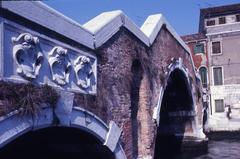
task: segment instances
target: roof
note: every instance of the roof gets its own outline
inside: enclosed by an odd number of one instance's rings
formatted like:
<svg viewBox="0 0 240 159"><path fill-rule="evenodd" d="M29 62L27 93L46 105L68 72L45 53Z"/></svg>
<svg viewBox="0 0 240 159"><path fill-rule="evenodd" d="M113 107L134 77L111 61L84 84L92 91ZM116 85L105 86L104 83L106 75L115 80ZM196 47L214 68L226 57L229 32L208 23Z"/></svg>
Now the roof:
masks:
<svg viewBox="0 0 240 159"><path fill-rule="evenodd" d="M203 23L204 25L204 19L207 18L219 16L223 15L232 14L240 13L240 3L235 4L227 5L212 7L200 9L200 13L199 26L199 32L202 32L204 28Z"/></svg>
<svg viewBox="0 0 240 159"><path fill-rule="evenodd" d="M239 12L240 10L240 3L237 4L225 5L222 6L212 7L200 9L200 14L211 14L211 16L215 16L216 15L225 13L226 14L237 12Z"/></svg>
<svg viewBox="0 0 240 159"><path fill-rule="evenodd" d="M199 33L195 33L197 34L193 34L181 36L181 38L182 38L184 42L188 42L201 40L205 40L206 38L205 34Z"/></svg>
<svg viewBox="0 0 240 159"><path fill-rule="evenodd" d="M138 39L148 46L152 45L159 32L164 25L167 29L189 54L189 49L180 37L167 21L161 14L157 14L149 16L144 23L140 28L127 16L120 10L105 12L97 16L88 22L82 25L69 18L57 11L51 8L45 4L41 2L33 1L1 1L1 7L12 12L43 26L52 30L88 47L88 48L95 49L101 46L123 27L124 27L134 34Z"/></svg>

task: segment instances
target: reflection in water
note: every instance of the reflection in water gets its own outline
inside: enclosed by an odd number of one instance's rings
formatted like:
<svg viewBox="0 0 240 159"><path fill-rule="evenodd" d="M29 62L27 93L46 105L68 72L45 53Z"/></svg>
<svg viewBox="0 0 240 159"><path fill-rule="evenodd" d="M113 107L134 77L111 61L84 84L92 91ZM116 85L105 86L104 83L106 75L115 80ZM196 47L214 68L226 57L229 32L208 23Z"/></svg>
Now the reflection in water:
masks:
<svg viewBox="0 0 240 159"><path fill-rule="evenodd" d="M208 153L203 155L197 156L196 155L198 154L194 154L194 152L191 154L183 154L175 156L174 159L240 159L240 153L239 155L240 149L240 140L233 140L227 139L225 140L220 140L218 141L214 140L210 140L208 144ZM193 157L194 156L196 157Z"/></svg>
<svg viewBox="0 0 240 159"><path fill-rule="evenodd" d="M209 141L208 149L208 153L204 155L197 157L193 158L196 159L230 159L239 159L240 157L240 153L239 155L240 149L240 141L238 140L223 140L219 141Z"/></svg>

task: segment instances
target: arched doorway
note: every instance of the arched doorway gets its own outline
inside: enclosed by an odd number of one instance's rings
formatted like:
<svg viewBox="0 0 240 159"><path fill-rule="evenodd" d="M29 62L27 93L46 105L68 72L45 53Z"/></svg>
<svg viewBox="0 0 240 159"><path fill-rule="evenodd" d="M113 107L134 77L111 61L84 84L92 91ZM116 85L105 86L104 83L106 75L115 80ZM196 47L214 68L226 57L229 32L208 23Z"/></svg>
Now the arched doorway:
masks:
<svg viewBox="0 0 240 159"><path fill-rule="evenodd" d="M80 130L76 128L62 127L51 127L47 128L41 129L34 131L30 131L17 138L3 147L0 151L0 158L21 158L28 159L33 158L37 159L48 158L62 158L73 159L77 158L92 159L115 159L114 154L105 146L94 136L87 132Z"/></svg>
<svg viewBox="0 0 240 159"><path fill-rule="evenodd" d="M177 154L181 151L181 146L184 134L187 128L187 125L191 125L192 117L193 106L193 102L191 90L188 79L182 69L176 68L171 72L167 81L167 84L165 88L161 104L160 113L160 118L157 134L155 146L155 159L170 158Z"/></svg>

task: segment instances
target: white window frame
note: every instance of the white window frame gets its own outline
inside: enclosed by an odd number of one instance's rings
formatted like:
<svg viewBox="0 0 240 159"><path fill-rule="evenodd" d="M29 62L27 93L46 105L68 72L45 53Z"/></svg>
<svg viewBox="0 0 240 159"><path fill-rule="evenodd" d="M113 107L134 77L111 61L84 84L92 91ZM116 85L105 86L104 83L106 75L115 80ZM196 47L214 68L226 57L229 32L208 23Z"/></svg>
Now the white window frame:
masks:
<svg viewBox="0 0 240 159"><path fill-rule="evenodd" d="M220 86L224 85L224 67L222 66L213 66L212 69L212 74L211 72L212 76L212 82L213 86ZM218 68L221 67L222 71L222 85L215 85L214 78L215 78L214 75L214 68Z"/></svg>
<svg viewBox="0 0 240 159"><path fill-rule="evenodd" d="M200 68L204 67L204 68L206 68L206 75L207 75L207 87L209 87L209 75L208 75L208 68L206 66L202 65L198 68L198 72L200 74L199 70L200 71ZM200 76L200 78L202 77ZM202 80L202 79L201 79ZM202 82L202 81L201 81Z"/></svg>
<svg viewBox="0 0 240 159"><path fill-rule="evenodd" d="M223 51L222 40L216 40L218 39L211 41L210 44L210 51L212 56L216 56L224 54L223 53ZM211 45L215 42L220 42L220 51L222 52L218 53L213 53L213 45Z"/></svg>

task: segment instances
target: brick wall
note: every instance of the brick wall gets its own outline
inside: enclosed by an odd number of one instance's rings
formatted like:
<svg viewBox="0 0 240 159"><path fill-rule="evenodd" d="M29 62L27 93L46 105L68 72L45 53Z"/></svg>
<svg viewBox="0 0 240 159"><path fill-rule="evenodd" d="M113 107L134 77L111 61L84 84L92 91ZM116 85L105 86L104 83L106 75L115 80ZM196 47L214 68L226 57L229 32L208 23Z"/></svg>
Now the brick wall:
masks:
<svg viewBox="0 0 240 159"><path fill-rule="evenodd" d="M167 82L164 73L168 71L168 66L174 56L177 60L180 56L183 60L183 64L189 71L192 81L192 86L193 94L196 95L196 80L190 56L164 27L161 31L160 31L152 47L148 48L126 29L122 27L119 32L112 37L109 41L96 51L98 62L98 71L97 95L95 101L95 97L82 97L78 100L80 103L84 101L88 103L86 108L97 115L106 122L113 120L121 127L123 131L121 139L122 144L128 159L138 156L143 156L152 155L153 157L156 132L157 128L156 123L152 120L153 109L157 104L160 86ZM195 104L197 104L198 121L201 122L201 101L198 100L197 96L194 96ZM189 127L188 131L192 131Z"/></svg>

